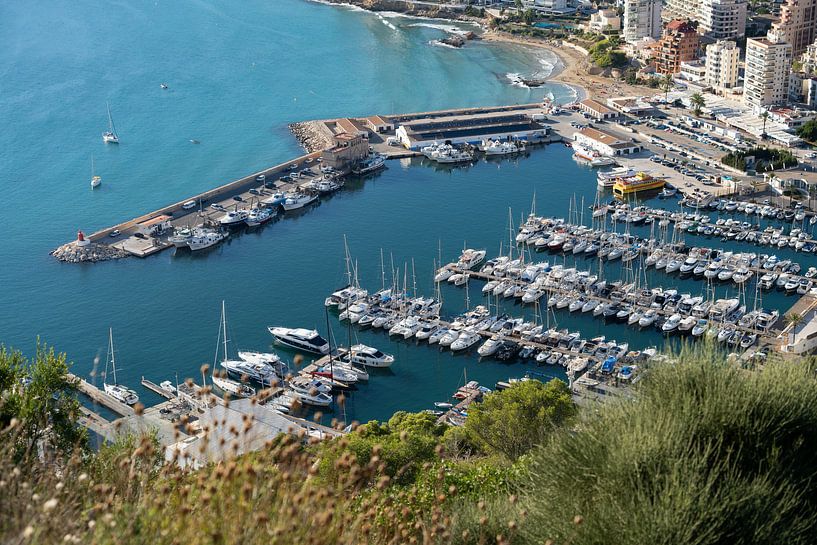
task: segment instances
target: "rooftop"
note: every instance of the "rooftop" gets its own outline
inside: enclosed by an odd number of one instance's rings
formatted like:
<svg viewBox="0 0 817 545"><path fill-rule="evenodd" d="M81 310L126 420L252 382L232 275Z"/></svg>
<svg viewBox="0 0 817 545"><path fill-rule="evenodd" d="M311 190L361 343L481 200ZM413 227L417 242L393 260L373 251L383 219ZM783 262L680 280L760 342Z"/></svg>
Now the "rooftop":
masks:
<svg viewBox="0 0 817 545"><path fill-rule="evenodd" d="M588 127L578 131L578 134L581 134L598 142L612 147L624 145L628 145L628 140L611 133L597 129Z"/></svg>
<svg viewBox="0 0 817 545"><path fill-rule="evenodd" d="M617 113L616 111L597 101L593 99L588 99L581 101L580 105L581 104L592 110L603 114L612 113Z"/></svg>

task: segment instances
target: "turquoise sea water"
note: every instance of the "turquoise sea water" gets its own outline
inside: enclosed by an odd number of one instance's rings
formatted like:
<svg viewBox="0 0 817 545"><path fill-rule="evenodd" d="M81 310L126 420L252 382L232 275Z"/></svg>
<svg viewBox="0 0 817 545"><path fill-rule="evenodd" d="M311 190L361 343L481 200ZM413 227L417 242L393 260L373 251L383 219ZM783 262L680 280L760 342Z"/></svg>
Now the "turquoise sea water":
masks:
<svg viewBox="0 0 817 545"><path fill-rule="evenodd" d="M511 86L508 74L542 75L556 60L546 52L525 48L474 43L461 50L432 45L445 23L369 13L295 0L251 1L225 6L213 1L3 4L0 8L0 184L4 196L3 241L0 245L0 340L31 353L37 335L69 354L77 374L88 375L97 357L104 363L108 326L113 327L122 367L118 379L136 388L147 403L158 400L137 385L142 375L158 382L175 376L198 378L200 364L213 362L221 301L225 299L233 345L262 351L271 347L267 324L325 328L323 297L343 283L343 233L347 236L364 285L380 287L380 249L399 267L414 260L418 289L430 295L432 263L441 240L444 260L454 259L464 244L497 252L508 236L508 207L516 220L527 212L535 190L539 213L565 215L572 194L593 201L595 174L576 165L562 145L534 150L528 158L478 164L466 169L436 169L416 163L390 161L388 170L363 182L350 181L345 190L302 214L237 237L203 256L165 252L154 257L80 266L56 263L47 252L73 237L78 227L90 232L299 154L286 124L303 119L535 101L548 91L564 101L573 95L565 87L532 90ZM447 397L467 375L490 386L499 379L522 375L528 367L485 362L409 343L393 343L383 333L364 332L359 340L394 353L399 358L390 373L379 374L350 397L348 419L386 418L397 409L419 410ZM590 336L604 334L645 346L662 342L659 336L606 327L593 318L560 317L560 324ZM103 146L100 136L106 125L105 101L110 101L122 144ZM463 310L464 290L445 287L446 312ZM91 153L104 183L98 191L89 190ZM331 317L335 336L343 340L347 332ZM478 286L473 286L472 301L479 300Z"/></svg>

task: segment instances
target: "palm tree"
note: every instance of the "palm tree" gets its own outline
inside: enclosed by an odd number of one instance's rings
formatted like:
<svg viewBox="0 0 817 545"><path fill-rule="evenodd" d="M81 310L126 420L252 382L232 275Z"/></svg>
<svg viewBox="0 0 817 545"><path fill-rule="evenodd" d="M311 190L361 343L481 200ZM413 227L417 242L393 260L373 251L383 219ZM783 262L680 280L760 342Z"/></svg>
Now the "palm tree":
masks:
<svg viewBox="0 0 817 545"><path fill-rule="evenodd" d="M699 93L694 93L690 98L690 102L693 107L693 112L695 116L701 116L702 109L705 105L705 100L703 96Z"/></svg>
<svg viewBox="0 0 817 545"><path fill-rule="evenodd" d="M767 110L764 110L761 114L760 116L763 120L763 127L761 137L761 139L765 139L767 137L766 130L766 125L769 114Z"/></svg>
<svg viewBox="0 0 817 545"><path fill-rule="evenodd" d="M791 329L792 337L792 344L796 344L796 327L804 322L804 318L801 314L797 313L787 314L784 318L784 320L786 327Z"/></svg>
<svg viewBox="0 0 817 545"><path fill-rule="evenodd" d="M661 87L665 93L665 104L668 100L668 93L674 86L674 81L672 73L667 73L662 79L661 83Z"/></svg>

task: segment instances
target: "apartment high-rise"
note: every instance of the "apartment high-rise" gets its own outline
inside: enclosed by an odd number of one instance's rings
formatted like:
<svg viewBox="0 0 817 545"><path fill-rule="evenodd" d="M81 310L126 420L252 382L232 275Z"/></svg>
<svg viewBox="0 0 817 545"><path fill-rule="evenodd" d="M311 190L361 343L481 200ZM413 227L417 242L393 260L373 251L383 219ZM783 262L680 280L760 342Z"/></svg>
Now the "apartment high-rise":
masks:
<svg viewBox="0 0 817 545"><path fill-rule="evenodd" d="M663 36L658 44L656 64L656 72L663 74L675 74L680 71L682 62L696 59L699 45L699 37L694 25L686 21L674 20L667 24Z"/></svg>
<svg viewBox="0 0 817 545"><path fill-rule="evenodd" d="M792 46L771 35L766 38L747 39L745 67L744 102L757 110L778 104L785 103L787 99Z"/></svg>
<svg viewBox="0 0 817 545"><path fill-rule="evenodd" d="M737 38L745 35L745 31L747 15L747 5L746 0L667 0L663 8L662 17L665 21L676 19L685 19L699 23L698 29L699 33L715 39L724 39Z"/></svg>
<svg viewBox="0 0 817 545"><path fill-rule="evenodd" d="M796 56L806 51L807 47L815 41L817 25L817 0L786 0L781 6L780 19L773 24L769 35L780 41L785 41L792 45L792 55Z"/></svg>
<svg viewBox="0 0 817 545"><path fill-rule="evenodd" d="M652 38L657 39L661 36L662 28L661 18L662 0L625 0L624 9L623 30L625 42L634 43L644 38Z"/></svg>
<svg viewBox="0 0 817 545"><path fill-rule="evenodd" d="M745 35L747 14L747 5L745 0L702 0L700 5L699 22L699 33L718 40L738 38Z"/></svg>
<svg viewBox="0 0 817 545"><path fill-rule="evenodd" d="M738 71L740 56L740 49L734 41L720 40L718 42L708 45L706 49L706 75L705 77L706 83L716 90L721 92L728 89L734 88L738 82Z"/></svg>

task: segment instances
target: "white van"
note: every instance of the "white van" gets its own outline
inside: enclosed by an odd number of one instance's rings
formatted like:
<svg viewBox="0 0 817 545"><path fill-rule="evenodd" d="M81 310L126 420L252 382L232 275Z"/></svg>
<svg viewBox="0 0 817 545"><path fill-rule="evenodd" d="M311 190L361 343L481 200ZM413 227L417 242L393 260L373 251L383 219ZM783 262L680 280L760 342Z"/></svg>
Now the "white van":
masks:
<svg viewBox="0 0 817 545"><path fill-rule="evenodd" d="M182 209L188 210L192 209L196 207L196 202L195 200L191 200L186 202L182 204Z"/></svg>

